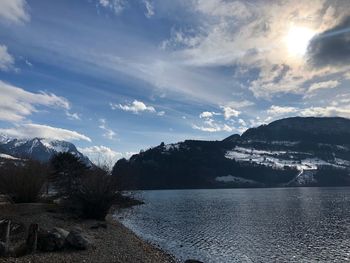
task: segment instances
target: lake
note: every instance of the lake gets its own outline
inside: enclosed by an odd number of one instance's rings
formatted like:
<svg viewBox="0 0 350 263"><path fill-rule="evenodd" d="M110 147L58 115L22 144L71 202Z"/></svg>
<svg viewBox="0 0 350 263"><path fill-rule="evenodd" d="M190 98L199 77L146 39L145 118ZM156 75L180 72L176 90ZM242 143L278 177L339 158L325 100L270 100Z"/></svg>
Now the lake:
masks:
<svg viewBox="0 0 350 263"><path fill-rule="evenodd" d="M134 231L137 235L169 252L181 260L190 258L194 258L206 262L316 262L345 261L350 260L350 188L267 188L265 189L231 189L209 190L175 190L145 191L135 193L136 197L142 198L146 204L125 210L117 215L122 223Z"/></svg>

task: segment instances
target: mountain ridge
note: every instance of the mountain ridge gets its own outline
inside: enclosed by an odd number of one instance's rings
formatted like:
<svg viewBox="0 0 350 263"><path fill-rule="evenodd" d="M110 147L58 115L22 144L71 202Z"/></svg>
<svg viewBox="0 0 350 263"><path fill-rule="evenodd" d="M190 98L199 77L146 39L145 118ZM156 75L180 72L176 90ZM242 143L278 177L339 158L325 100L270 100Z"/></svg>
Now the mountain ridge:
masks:
<svg viewBox="0 0 350 263"><path fill-rule="evenodd" d="M15 157L15 158L32 159L44 162L48 162L55 154L62 152L67 152L71 153L76 156L83 161L83 162L91 167L92 163L88 157L79 152L76 146L72 143L66 141L35 137L35 138L24 139L16 138L12 138L5 135L0 135L0 153Z"/></svg>
<svg viewBox="0 0 350 263"><path fill-rule="evenodd" d="M325 118L321 117L293 117L275 121L269 124L249 129L241 135L235 134L220 141L201 141L189 140L173 144L161 144L148 150L135 155L128 160L119 160L113 169L124 188L137 189L190 188L262 187L293 186L313 186L350 185L350 120L338 117Z"/></svg>

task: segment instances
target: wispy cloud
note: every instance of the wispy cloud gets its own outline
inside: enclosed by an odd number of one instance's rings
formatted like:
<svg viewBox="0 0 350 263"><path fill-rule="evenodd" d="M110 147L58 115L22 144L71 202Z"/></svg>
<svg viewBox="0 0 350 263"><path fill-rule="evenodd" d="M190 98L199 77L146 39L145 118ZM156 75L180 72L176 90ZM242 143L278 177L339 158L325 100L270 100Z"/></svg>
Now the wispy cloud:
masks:
<svg viewBox="0 0 350 263"><path fill-rule="evenodd" d="M149 0L143 0L144 6L145 4L146 11L145 15L147 18L151 18L155 13L153 3Z"/></svg>
<svg viewBox="0 0 350 263"><path fill-rule="evenodd" d="M319 69L309 64L307 59L310 54L303 56L299 52L294 53L290 52L302 39L297 40L288 38L288 33L294 30L302 32L310 32L309 36L315 35L333 27L332 32L344 28L345 24L349 24L350 19L340 22L349 15L345 10L350 7L350 3L342 1L327 1L319 0L304 2L298 2L291 0L284 1L282 5L277 1L259 1L253 4L243 1L203 0L199 1L192 1L194 9L202 13L202 19L199 19L200 26L189 32L181 28L165 43L172 43L172 49L177 44L174 53L186 63L198 67L236 66L241 73L246 71L245 78L250 80L244 85L253 93L256 98L272 98L281 94L303 94L305 83L312 80L338 72L340 68L334 68L332 63L328 68ZM341 58L347 59L348 38L346 34L341 34L337 39L341 50L334 48L327 48L327 53L322 53L325 59L330 55L341 56L340 52L345 55ZM329 38L327 46L332 45L334 38ZM258 72L258 76L250 74L252 69ZM347 67L348 63L341 63L341 67ZM309 43L305 42L305 50ZM314 50L318 47L316 42Z"/></svg>
<svg viewBox="0 0 350 263"><path fill-rule="evenodd" d="M0 19L7 21L11 23L21 23L26 22L30 20L30 16L28 12L28 8L27 4L25 0L1 0L0 3Z"/></svg>
<svg viewBox="0 0 350 263"><path fill-rule="evenodd" d="M165 115L165 111L160 111L156 113L158 114L156 115L160 116L164 116Z"/></svg>
<svg viewBox="0 0 350 263"><path fill-rule="evenodd" d="M0 70L4 71L8 71L12 69L14 69L15 60L12 55L11 56L8 52L7 46L3 45L0 45Z"/></svg>
<svg viewBox="0 0 350 263"><path fill-rule="evenodd" d="M337 80L328 80L330 81L326 81L314 83L309 87L308 92L313 92L317 90L324 89L331 89L335 88L340 85L340 82Z"/></svg>
<svg viewBox="0 0 350 263"><path fill-rule="evenodd" d="M268 114L275 116L281 116L287 114L294 113L298 112L298 109L294 107L282 106L280 106L272 105L267 111Z"/></svg>
<svg viewBox="0 0 350 263"><path fill-rule="evenodd" d="M98 0L97 2L101 7L110 9L111 10L116 14L120 14L125 8L127 4L128 3L124 0Z"/></svg>
<svg viewBox="0 0 350 263"><path fill-rule="evenodd" d="M66 129L58 128L46 125L36 124L30 123L32 124L25 124L17 125L12 128L4 128L0 129L0 133L5 134L11 137L20 138L35 138L33 137L46 138L60 140L65 140L69 141L76 140L83 140L91 142L91 139L85 135L82 134L75 131L70 130Z"/></svg>
<svg viewBox="0 0 350 263"><path fill-rule="evenodd" d="M67 115L68 119L73 120L81 120L80 115L77 113L71 113L68 111L66 111L66 117Z"/></svg>
<svg viewBox="0 0 350 263"><path fill-rule="evenodd" d="M192 127L193 129L200 130L206 132L222 132L220 131L231 132L235 129L226 124L223 124L215 122L213 119L208 119L204 121L204 125L199 125L193 124Z"/></svg>
<svg viewBox="0 0 350 263"><path fill-rule="evenodd" d="M99 119L100 124L99 127L101 129L104 131L103 136L107 138L107 139L114 140L117 134L113 130L108 127L107 122L105 119L101 118L102 119Z"/></svg>
<svg viewBox="0 0 350 263"><path fill-rule="evenodd" d="M0 120L16 122L24 120L25 118L33 113L38 111L37 106L41 106L57 108L61 108L65 110L70 110L70 105L67 99L54 95L56 94L42 92L40 93L34 93L26 91L23 89L4 82L0 80Z"/></svg>

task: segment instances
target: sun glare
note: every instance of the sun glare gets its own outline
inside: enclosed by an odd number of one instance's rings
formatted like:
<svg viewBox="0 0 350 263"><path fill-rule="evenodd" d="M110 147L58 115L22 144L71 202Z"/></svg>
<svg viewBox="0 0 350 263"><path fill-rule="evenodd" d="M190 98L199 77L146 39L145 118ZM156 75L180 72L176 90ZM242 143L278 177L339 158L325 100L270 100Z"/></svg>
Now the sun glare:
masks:
<svg viewBox="0 0 350 263"><path fill-rule="evenodd" d="M308 45L311 39L315 36L316 32L309 28L305 27L294 26L292 27L291 27L285 39L289 54L293 56L304 56L307 50Z"/></svg>

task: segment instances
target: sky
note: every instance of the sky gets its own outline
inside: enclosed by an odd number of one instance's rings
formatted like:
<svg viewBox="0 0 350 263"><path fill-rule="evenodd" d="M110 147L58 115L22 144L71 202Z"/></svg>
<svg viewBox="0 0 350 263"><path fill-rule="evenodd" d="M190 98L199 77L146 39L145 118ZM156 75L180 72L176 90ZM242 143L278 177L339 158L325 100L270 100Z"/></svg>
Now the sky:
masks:
<svg viewBox="0 0 350 263"><path fill-rule="evenodd" d="M283 0L64 0L57 1L37 0L0 0L0 133L19 138L40 137L71 141L84 153L93 158L103 158L113 161L164 142L172 143L189 139L220 140L235 133L242 133L248 128L268 123L277 119L293 116L333 116L350 117L350 94L349 90L350 74L350 0L313 0L305 1Z"/></svg>

